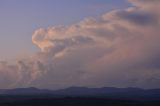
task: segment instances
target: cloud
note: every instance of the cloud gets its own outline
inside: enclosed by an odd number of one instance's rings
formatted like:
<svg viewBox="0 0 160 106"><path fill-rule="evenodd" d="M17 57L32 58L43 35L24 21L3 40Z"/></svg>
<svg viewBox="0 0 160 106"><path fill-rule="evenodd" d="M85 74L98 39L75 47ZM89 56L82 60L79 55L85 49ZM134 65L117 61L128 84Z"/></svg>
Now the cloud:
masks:
<svg viewBox="0 0 160 106"><path fill-rule="evenodd" d="M6 76L6 85L1 85L5 87L8 85L13 86L34 86L44 88L52 88L56 89L71 86L84 86L95 87L108 86L125 87L132 86L137 87L154 88L159 87L160 79L160 64L159 66L160 58L160 50L159 46L160 32L160 13L158 12L160 1L158 0L130 0L128 1L134 5L132 7L122 10L114 10L103 15L97 18L91 17L85 19L78 23L72 25L66 26L57 26L46 28L41 28L36 30L33 34L32 39L33 43L37 45L41 50L40 52L35 54L32 59L20 60L15 65L11 65L2 61L0 68L1 75ZM2 79L5 77L1 77Z"/></svg>

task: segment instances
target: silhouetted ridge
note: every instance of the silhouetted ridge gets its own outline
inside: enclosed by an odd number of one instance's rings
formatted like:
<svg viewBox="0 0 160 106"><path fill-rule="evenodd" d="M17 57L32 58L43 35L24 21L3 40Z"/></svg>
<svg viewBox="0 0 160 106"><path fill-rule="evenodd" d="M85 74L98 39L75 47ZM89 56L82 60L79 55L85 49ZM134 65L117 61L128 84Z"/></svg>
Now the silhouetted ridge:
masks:
<svg viewBox="0 0 160 106"><path fill-rule="evenodd" d="M47 95L57 97L61 96L65 97L67 96L74 97L78 96L77 97L81 96L82 97L104 97L113 98L130 99L160 99L160 89L150 89L132 88L116 88L112 87L96 88L78 87L72 87L64 89L56 90L39 89L32 87L28 88L22 88L10 89L6 89L0 90L0 94L7 95L41 95Z"/></svg>

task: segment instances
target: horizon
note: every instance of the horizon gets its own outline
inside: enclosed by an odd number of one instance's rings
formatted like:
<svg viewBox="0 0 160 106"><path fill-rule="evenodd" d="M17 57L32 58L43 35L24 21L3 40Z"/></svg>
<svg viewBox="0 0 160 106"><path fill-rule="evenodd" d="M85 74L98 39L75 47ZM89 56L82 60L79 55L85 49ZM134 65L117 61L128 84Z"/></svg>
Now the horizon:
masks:
<svg viewBox="0 0 160 106"><path fill-rule="evenodd" d="M118 89L134 89L147 90L160 90L160 88L145 88L131 87L87 87L83 86L85 87L81 86L82 87L78 86L72 86L64 88L55 89L45 88L40 88L36 87L32 86L34 87L24 87L12 88L0 89L1 90L10 90L23 89L27 89L25 90L30 89L44 90L56 91L59 90L57 91L62 90L66 90L71 88L75 89L80 88L84 89L82 88L93 89L105 89L109 88Z"/></svg>
<svg viewBox="0 0 160 106"><path fill-rule="evenodd" d="M160 88L160 50L159 46L160 32L160 12L158 11L160 8L160 0L123 0L119 1L107 0L94 0L90 1L72 0L68 1L60 0L41 0L37 1L27 0L15 0L11 1L7 0L0 0L0 11L1 15L0 20L0 50L1 48L0 57L0 89L26 88L31 87L42 89L61 89L78 86L93 88L111 87L120 88L124 88L131 87L135 88L152 89Z"/></svg>

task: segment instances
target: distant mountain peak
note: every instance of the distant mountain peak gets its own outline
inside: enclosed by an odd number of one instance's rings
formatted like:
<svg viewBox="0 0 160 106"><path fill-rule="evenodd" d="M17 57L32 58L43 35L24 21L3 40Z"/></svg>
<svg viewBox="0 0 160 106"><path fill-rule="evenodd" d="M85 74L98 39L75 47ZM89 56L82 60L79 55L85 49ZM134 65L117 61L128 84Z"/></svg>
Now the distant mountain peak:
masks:
<svg viewBox="0 0 160 106"><path fill-rule="evenodd" d="M41 90L35 87L30 87L28 88L22 88L24 89L35 90Z"/></svg>
<svg viewBox="0 0 160 106"><path fill-rule="evenodd" d="M68 89L88 89L90 88L84 87L80 87L72 86L74 87L65 88Z"/></svg>
<svg viewBox="0 0 160 106"><path fill-rule="evenodd" d="M39 89L34 87L30 87L28 88L24 88L6 89L0 90L0 94L7 95L42 95L59 96L85 96L102 97L109 97L128 98L138 98L142 99L139 97L146 98L160 98L160 89L144 89L132 87L124 88L109 87L97 88L78 87L70 87L65 89L55 90Z"/></svg>

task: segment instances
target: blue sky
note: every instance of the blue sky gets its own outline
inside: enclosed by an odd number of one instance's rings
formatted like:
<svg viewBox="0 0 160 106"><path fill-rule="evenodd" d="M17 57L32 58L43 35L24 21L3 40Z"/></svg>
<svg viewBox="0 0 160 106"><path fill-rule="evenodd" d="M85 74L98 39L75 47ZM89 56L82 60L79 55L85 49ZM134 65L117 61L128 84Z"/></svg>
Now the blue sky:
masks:
<svg viewBox="0 0 160 106"><path fill-rule="evenodd" d="M29 54L38 50L35 45L33 45L31 40L32 34L35 30L42 27L43 28L50 26L63 25L67 25L75 23L80 21L84 18L92 16L98 16L113 9L125 8L129 6L129 4L125 1L127 0L66 0L14 0L0 0L0 51L1 49L0 56L0 60L6 60L15 58L20 55L22 55Z"/></svg>

